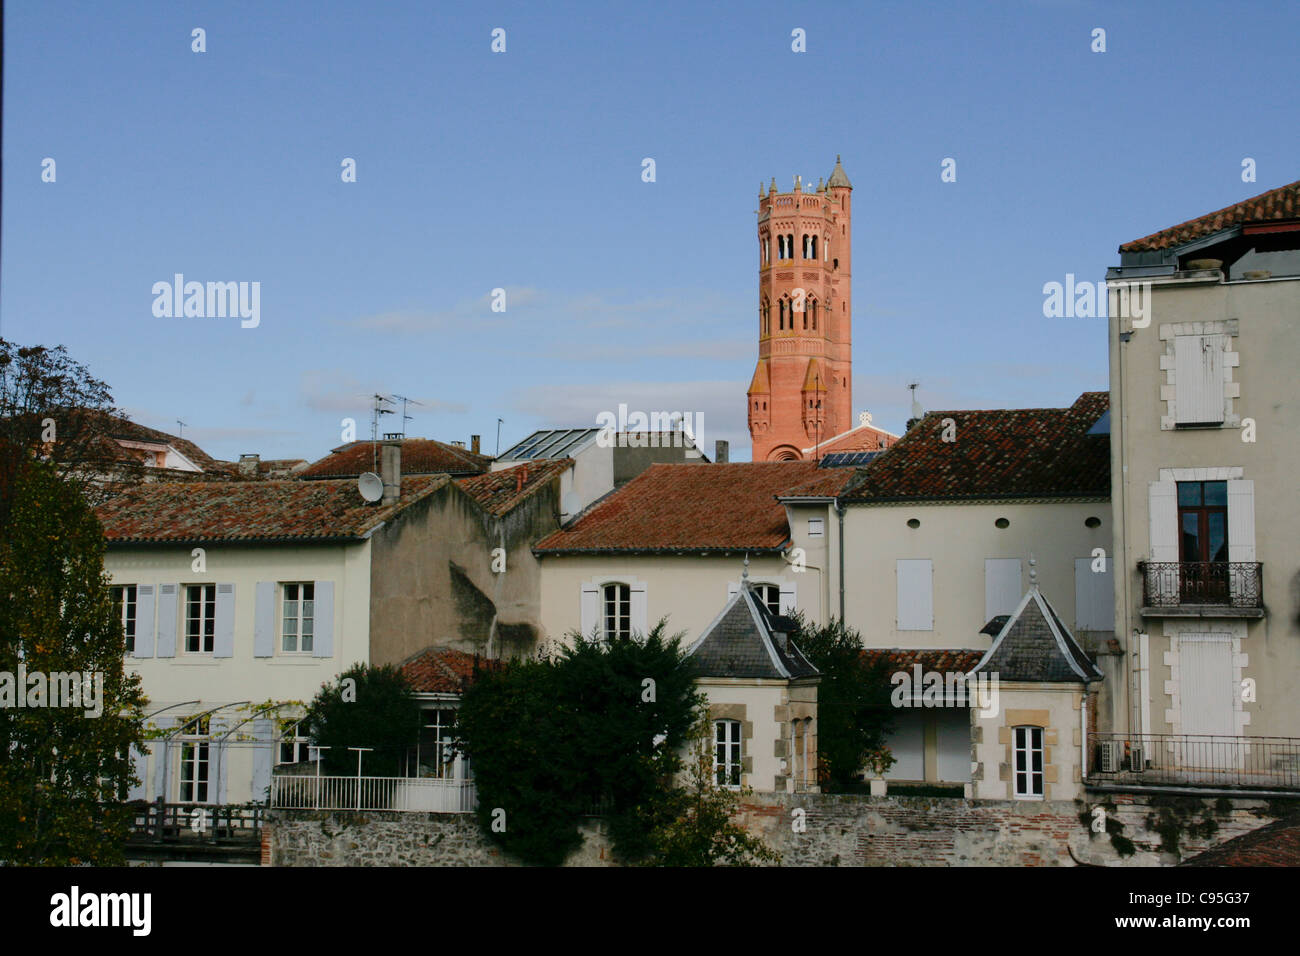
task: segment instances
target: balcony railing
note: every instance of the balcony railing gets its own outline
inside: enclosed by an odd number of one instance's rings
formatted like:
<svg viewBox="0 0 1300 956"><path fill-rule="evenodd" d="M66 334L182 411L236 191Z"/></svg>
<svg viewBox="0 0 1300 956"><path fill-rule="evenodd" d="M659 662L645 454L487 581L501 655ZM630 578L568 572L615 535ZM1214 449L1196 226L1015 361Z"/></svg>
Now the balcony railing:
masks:
<svg viewBox="0 0 1300 956"><path fill-rule="evenodd" d="M1089 734L1089 782L1104 784L1132 784L1262 790L1300 790L1300 738L1140 734Z"/></svg>
<svg viewBox="0 0 1300 956"><path fill-rule="evenodd" d="M446 778L328 776L301 776L277 775L272 778L271 807L278 809L300 809L455 813L472 812L478 803L474 780Z"/></svg>
<svg viewBox="0 0 1300 956"><path fill-rule="evenodd" d="M1200 606L1263 609L1262 563L1255 562L1143 562L1137 563L1143 578L1143 606L1149 608L1174 608Z"/></svg>

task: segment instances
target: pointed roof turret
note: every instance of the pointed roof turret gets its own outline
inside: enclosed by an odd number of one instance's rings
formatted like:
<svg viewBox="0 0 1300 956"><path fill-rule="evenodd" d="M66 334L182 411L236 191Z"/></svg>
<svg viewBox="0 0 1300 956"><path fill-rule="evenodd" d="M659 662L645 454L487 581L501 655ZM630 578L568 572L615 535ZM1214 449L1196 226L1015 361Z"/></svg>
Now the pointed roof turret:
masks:
<svg viewBox="0 0 1300 956"><path fill-rule="evenodd" d="M819 679L820 673L801 652L792 639L797 637L797 622L789 617L772 614L755 593L753 583L743 578L740 585L719 614L686 652L696 677L784 680Z"/></svg>
<svg viewBox="0 0 1300 956"><path fill-rule="evenodd" d="M804 392L813 391L827 391L823 376L821 373L819 364L816 358L811 358L809 361L802 389Z"/></svg>
<svg viewBox="0 0 1300 956"><path fill-rule="evenodd" d="M769 189L769 194L775 194L777 191L777 187L775 178L773 175Z"/></svg>
<svg viewBox="0 0 1300 956"><path fill-rule="evenodd" d="M829 188L840 187L852 189L852 186L842 165L840 157L838 153L835 167L827 183Z"/></svg>
<svg viewBox="0 0 1300 956"><path fill-rule="evenodd" d="M1102 680L1103 675L1073 637L1036 584L1036 572L1031 569L1031 585L1014 611L1000 629L991 647L971 673L985 672L997 675L1003 681L1055 683L1090 683Z"/></svg>
<svg viewBox="0 0 1300 956"><path fill-rule="evenodd" d="M759 359L751 383L746 394L770 394L770 386L766 360Z"/></svg>

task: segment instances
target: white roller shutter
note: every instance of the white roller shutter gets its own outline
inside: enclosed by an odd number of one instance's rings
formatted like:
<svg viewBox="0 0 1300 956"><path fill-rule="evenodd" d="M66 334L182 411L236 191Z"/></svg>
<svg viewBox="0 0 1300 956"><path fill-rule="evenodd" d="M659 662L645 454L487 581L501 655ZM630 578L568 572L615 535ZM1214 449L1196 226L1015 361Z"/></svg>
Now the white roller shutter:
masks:
<svg viewBox="0 0 1300 956"><path fill-rule="evenodd" d="M1175 406L1176 424L1201 424L1222 423L1224 419L1224 360L1226 336L1222 334L1205 335L1183 335L1175 337Z"/></svg>
<svg viewBox="0 0 1300 956"><path fill-rule="evenodd" d="M1011 615L1023 594L1021 587L1021 560L1016 559L985 559L985 589L986 609L984 619L985 623L998 615Z"/></svg>
<svg viewBox="0 0 1300 956"><path fill-rule="evenodd" d="M901 559L896 561L897 595L897 629L902 630L933 630L933 608L932 563L931 559Z"/></svg>

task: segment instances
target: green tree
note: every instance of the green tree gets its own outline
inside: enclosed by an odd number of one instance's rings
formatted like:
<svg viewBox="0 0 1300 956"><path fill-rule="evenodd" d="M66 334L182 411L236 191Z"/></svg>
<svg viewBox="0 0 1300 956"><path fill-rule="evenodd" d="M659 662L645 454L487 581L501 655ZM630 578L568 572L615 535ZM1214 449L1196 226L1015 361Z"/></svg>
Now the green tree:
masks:
<svg viewBox="0 0 1300 956"><path fill-rule="evenodd" d="M101 528L80 489L62 479L55 465L26 455L0 474L0 495L6 502L0 536L0 672L11 675L10 694L26 693L29 706L40 683L16 686L19 666L29 675L41 674L47 682L45 706L17 708L0 685L0 856L6 862L48 865L121 863L130 820L129 811L121 805L131 784L139 782L132 772L131 749L143 740L143 701L138 676L124 674L125 639L103 569L105 543ZM82 691L89 674L94 706L51 706L51 675L76 673Z"/></svg>
<svg viewBox="0 0 1300 956"><path fill-rule="evenodd" d="M819 769L823 786L828 792L853 790L858 773L871 764L873 771L884 772L895 762L884 741L892 728L892 711L889 703L891 666L886 662L874 663L864 654L860 634L834 617L821 627L808 627L799 614L800 630L794 642L822 675L818 690L817 732Z"/></svg>
<svg viewBox="0 0 1300 956"><path fill-rule="evenodd" d="M416 744L421 724L421 711L403 674L396 667L355 664L332 682L324 685L314 698L301 725L315 745L330 748L322 753L321 770L325 775L356 775L357 754L348 747L368 747L374 749L363 754L362 769L363 776L401 776L407 751Z"/></svg>

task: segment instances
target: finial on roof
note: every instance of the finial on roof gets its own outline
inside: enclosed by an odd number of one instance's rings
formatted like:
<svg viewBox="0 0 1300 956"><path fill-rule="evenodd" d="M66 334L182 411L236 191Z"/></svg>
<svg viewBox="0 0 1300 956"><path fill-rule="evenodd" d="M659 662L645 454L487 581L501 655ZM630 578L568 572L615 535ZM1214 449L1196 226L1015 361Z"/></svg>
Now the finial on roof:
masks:
<svg viewBox="0 0 1300 956"><path fill-rule="evenodd" d="M1036 560L1032 554L1031 554L1028 561L1029 567L1030 588L1037 588L1037 579Z"/></svg>
<svg viewBox="0 0 1300 956"><path fill-rule="evenodd" d="M769 190L770 193L777 193L777 187L774 175L771 179L771 182Z"/></svg>
<svg viewBox="0 0 1300 956"><path fill-rule="evenodd" d="M742 581L747 581L748 577L749 558L747 552L744 557L742 573Z"/></svg>
<svg viewBox="0 0 1300 956"><path fill-rule="evenodd" d="M817 189L819 193L825 191L825 187L823 178L819 177Z"/></svg>
<svg viewBox="0 0 1300 956"><path fill-rule="evenodd" d="M852 188L846 173L843 168L840 157L837 153L837 158L835 167L828 181L828 187L837 187Z"/></svg>
<svg viewBox="0 0 1300 956"><path fill-rule="evenodd" d="M794 191L801 191L802 189L801 176L796 174L794 178Z"/></svg>

